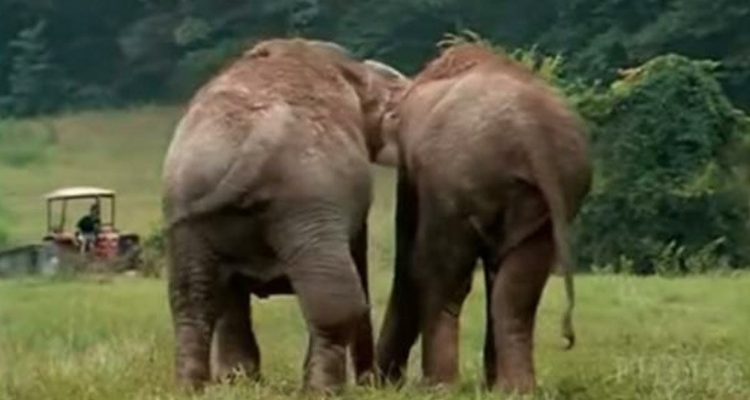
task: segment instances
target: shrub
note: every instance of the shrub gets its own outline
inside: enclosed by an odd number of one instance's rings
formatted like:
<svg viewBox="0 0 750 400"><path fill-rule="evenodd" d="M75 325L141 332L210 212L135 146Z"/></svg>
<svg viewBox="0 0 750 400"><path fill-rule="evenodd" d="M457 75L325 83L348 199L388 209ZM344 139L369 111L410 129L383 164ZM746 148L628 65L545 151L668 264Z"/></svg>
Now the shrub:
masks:
<svg viewBox="0 0 750 400"><path fill-rule="evenodd" d="M166 243L163 229L160 224L152 228L152 231L145 238L143 242L143 262L140 267L142 275L149 277L161 277L163 274L165 269L166 251Z"/></svg>
<svg viewBox="0 0 750 400"><path fill-rule="evenodd" d="M9 46L13 55L12 67L8 76L9 88L9 96L0 96L0 114L28 115L55 112L66 99L66 94L69 84L62 71L54 61L46 36L47 21L41 20L34 25L19 32L17 38L9 42Z"/></svg>
<svg viewBox="0 0 750 400"><path fill-rule="evenodd" d="M747 140L747 117L730 104L712 73L715 64L691 60L677 55L667 55L655 59L638 68L628 71L605 92L589 96L580 102L585 118L591 123L595 169L595 184L579 219L576 240L582 262L599 265L614 263L623 255L634 261L636 272L669 274L688 269L701 270L708 267L698 261L688 267L687 260L704 260L711 257L734 266L745 265L750 258L747 237L748 207L745 186L732 159L730 150Z"/></svg>

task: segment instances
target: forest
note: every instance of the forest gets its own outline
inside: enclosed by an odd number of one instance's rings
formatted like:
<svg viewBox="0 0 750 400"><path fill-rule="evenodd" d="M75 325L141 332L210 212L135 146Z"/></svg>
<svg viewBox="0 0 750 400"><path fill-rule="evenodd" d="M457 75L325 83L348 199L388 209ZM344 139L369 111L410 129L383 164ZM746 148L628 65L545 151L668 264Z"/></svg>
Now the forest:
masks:
<svg viewBox="0 0 750 400"><path fill-rule="evenodd" d="M0 147L9 142L28 153L52 145L44 127L26 127L9 119L83 110L119 108L142 104L181 104L219 68L257 40L280 36L303 36L339 42L359 56L378 59L412 75L439 51L438 43L450 34L487 41L536 70L562 91L588 123L596 170L595 184L574 231L578 256L584 268L642 273L675 273L750 266L748 190L750 186L750 121L745 113L750 107L750 5L746 0L645 0L637 2L618 0L389 0L348 2L341 0L138 0L65 2L58 0L0 0L0 114L7 118L0 126ZM0 163L12 161L20 155L0 149ZM0 241L6 238L0 217Z"/></svg>
<svg viewBox="0 0 750 400"><path fill-rule="evenodd" d="M446 33L469 29L508 48L537 46L545 54L560 54L566 59L564 75L592 83L609 82L618 77L618 70L638 65L660 54L675 52L688 57L721 62L717 75L734 103L746 109L750 106L750 30L750 3L743 0L643 0L638 2L618 0L375 0L352 1L336 0L125 0L113 1L83 0L72 3L58 0L1 0L0 5L0 110L7 114L43 113L66 108L86 108L183 99L223 62L254 41L265 37L298 35L332 40L343 44L360 56L380 59L410 73L418 70L436 51L435 44Z"/></svg>

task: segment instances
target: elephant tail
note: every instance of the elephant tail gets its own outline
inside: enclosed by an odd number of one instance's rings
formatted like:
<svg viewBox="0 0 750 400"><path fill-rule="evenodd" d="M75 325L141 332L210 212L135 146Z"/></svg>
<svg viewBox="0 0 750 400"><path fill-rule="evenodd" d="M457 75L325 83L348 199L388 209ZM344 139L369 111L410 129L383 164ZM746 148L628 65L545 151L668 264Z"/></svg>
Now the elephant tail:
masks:
<svg viewBox="0 0 750 400"><path fill-rule="evenodd" d="M557 262L563 277L566 300L566 304L561 323L562 336L566 343L563 348L568 350L574 347L576 339L573 324L573 312L575 304L575 291L573 275L575 267L571 257L570 245L568 239L568 210L562 181L557 168L551 163L554 158L551 154L545 154L532 154L531 159L533 173L539 188L548 205L553 232L553 239Z"/></svg>
<svg viewBox="0 0 750 400"><path fill-rule="evenodd" d="M564 348L567 350L574 347L576 338L573 326L573 312L575 304L575 289L573 277L575 267L571 258L570 251L570 247L567 235L567 226L566 215L563 213L552 211L553 236L558 259L558 263L562 271L566 298L566 307L564 311L561 323L562 335L566 342Z"/></svg>

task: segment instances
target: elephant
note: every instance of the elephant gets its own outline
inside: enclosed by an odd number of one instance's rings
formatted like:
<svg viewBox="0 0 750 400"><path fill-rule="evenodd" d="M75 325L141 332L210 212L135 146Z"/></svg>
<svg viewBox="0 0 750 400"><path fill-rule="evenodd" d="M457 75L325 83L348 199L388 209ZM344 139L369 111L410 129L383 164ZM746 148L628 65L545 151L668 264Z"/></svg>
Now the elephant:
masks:
<svg viewBox="0 0 750 400"><path fill-rule="evenodd" d="M394 383L401 382L412 346L421 334L423 379L429 384L450 384L458 378L459 315L464 301L471 288L473 273L479 259L484 267L486 291L486 333L484 351L484 373L488 388L501 388L525 393L534 389L533 336L537 307L547 280L558 264L564 277L567 304L563 318L563 334L570 349L575 340L572 322L574 291L567 230L591 188L592 171L586 135L581 121L548 85L525 67L483 45L465 42L446 49L418 74L392 110L383 116L383 136L386 142L395 142L398 152L396 257L391 293L375 354L382 380Z"/></svg>
<svg viewBox="0 0 750 400"><path fill-rule="evenodd" d="M250 298L296 294L311 338L304 364L304 387L311 390L338 391L346 383L346 351L350 351L359 380L372 375L374 346L370 317L367 272L367 216L371 198L371 164L388 152L380 133L382 114L408 81L394 69L375 61L359 61L336 43L299 38L265 40L254 45L195 93L178 123L163 164L163 206L168 252L168 296L175 338L175 375L179 385L200 391L209 382L233 376L240 369L253 378L260 377L260 352L253 329Z"/></svg>

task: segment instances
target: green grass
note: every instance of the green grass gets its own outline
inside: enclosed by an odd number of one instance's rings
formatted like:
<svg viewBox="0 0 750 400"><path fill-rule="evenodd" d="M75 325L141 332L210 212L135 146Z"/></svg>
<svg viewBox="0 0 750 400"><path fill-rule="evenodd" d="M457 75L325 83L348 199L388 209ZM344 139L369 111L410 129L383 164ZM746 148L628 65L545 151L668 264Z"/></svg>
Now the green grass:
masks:
<svg viewBox="0 0 750 400"><path fill-rule="evenodd" d="M557 279L549 284L538 321L536 360L541 388L538 398L615 399L746 399L750 397L750 344L746 338L750 328L750 298L745 295L750 276L733 277L704 277L672 280L617 277L580 277L576 320L580 343L570 352L559 350L558 325L562 297ZM172 375L172 337L163 281L121 278L112 282L24 280L0 283L0 399L133 399L188 398L174 390ZM263 355L264 383L221 385L210 388L204 399L277 398L298 394L306 335L294 298L276 298L255 303L256 327ZM479 388L483 326L481 284L470 298L462 320L462 385L448 393L436 393L417 387L418 351L413 354L411 364L412 384L403 391L350 388L346 398L482 398L488 396ZM388 287L388 274L380 267L374 275L375 319L381 319Z"/></svg>
<svg viewBox="0 0 750 400"><path fill-rule="evenodd" d="M746 296L750 275L696 277L676 279L593 276L579 277L576 320L579 343L571 352L560 351L559 328L563 297L559 279L550 280L538 320L536 359L541 389L537 398L562 399L750 399L750 312L750 296ZM121 277L108 283L92 279L0 281L0 399L180 399L189 397L174 390L172 362L173 343L163 281ZM118 190L120 226L144 234L159 220L159 174L162 158L179 111L171 108L148 108L134 111L77 114L53 120L59 143L45 162L20 168L0 167L0 182L4 205L14 216L9 230L15 242L36 241L44 230L43 193L63 185L102 185ZM293 297L255 302L256 327L263 354L264 383L213 386L201 397L207 399L285 398L299 395L302 356L307 342L304 325ZM480 386L481 357L484 329L482 282L478 279L462 318L462 384L449 392L436 392L419 387L418 349L413 353L410 366L411 384L403 390L350 388L345 397L357 399L402 398L448 398L467 399L488 397ZM371 270L375 320L380 323L390 285L392 250L393 173L378 169L376 199L371 216Z"/></svg>
<svg viewBox="0 0 750 400"><path fill-rule="evenodd" d="M44 159L50 146L54 143L54 133L51 126L47 125L42 121L25 121L22 123L12 120L4 120L0 122L0 163L17 167L23 167L40 160Z"/></svg>
<svg viewBox="0 0 750 400"><path fill-rule="evenodd" d="M177 108L150 107L136 110L82 113L59 117L49 121L56 135L56 145L42 162L26 165L21 168L0 164L0 194L11 219L8 228L11 240L15 243L29 243L41 240L46 230L46 206L42 198L45 193L64 186L101 186L116 190L118 194L118 226L122 229L147 234L159 219L161 163L175 123L179 116ZM73 223L86 211L88 204L84 202L76 202L69 210L68 221Z"/></svg>

